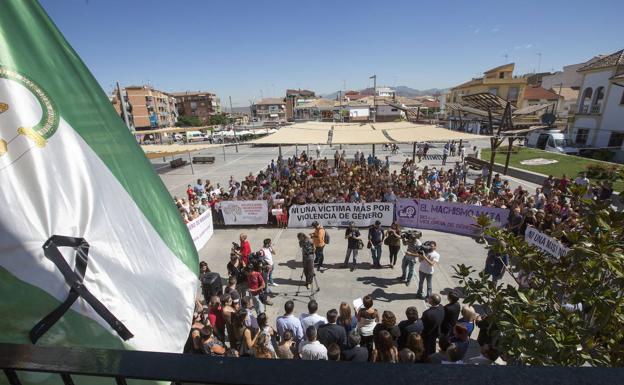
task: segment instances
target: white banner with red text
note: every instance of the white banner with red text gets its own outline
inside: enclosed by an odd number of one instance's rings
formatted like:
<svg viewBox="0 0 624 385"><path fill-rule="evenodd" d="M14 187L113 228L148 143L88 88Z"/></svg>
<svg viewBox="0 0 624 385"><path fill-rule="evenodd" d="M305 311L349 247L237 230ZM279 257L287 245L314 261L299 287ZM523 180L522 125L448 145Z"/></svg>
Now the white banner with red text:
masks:
<svg viewBox="0 0 624 385"><path fill-rule="evenodd" d="M392 224L394 212L394 204L383 202L373 202L369 203L338 203L316 204L294 205L290 207L288 222L288 227L310 227L315 220L324 226L332 227L347 227L351 221L358 227L367 227L379 220L383 226L388 226Z"/></svg>
<svg viewBox="0 0 624 385"><path fill-rule="evenodd" d="M205 245L212 236L214 231L212 213L210 209L208 209L202 214L191 222L187 223L187 227L191 235L196 248L198 251L205 246Z"/></svg>
<svg viewBox="0 0 624 385"><path fill-rule="evenodd" d="M477 228L474 217L484 213L492 219L493 222L492 227L504 227L507 222L509 213L508 209L492 207L478 206L454 202L439 201L415 199L397 199L396 208L397 221L401 226L422 229L429 229L447 232L469 235L476 235Z"/></svg>
<svg viewBox="0 0 624 385"><path fill-rule="evenodd" d="M254 200L252 201L223 201L219 203L223 216L225 225L239 225L262 224L268 224L268 202L265 200Z"/></svg>

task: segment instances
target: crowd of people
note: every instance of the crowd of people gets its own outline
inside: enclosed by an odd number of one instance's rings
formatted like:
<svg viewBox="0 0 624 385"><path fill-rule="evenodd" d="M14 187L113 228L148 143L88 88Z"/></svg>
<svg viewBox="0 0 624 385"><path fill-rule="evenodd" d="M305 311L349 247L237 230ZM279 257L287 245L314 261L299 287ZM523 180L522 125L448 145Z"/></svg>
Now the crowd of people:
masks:
<svg viewBox="0 0 624 385"><path fill-rule="evenodd" d="M363 306L352 309L346 302L320 316L315 300L309 301L308 312L296 317L293 301L286 301L283 314L273 322L267 318L264 305L271 305L271 286L277 286L273 279L275 250L270 239L264 240L262 249L254 254L245 234L241 234L239 241L232 249L228 267L228 284L223 295L204 292L207 306L197 302L194 322L187 346L187 352L221 356L317 360L391 362L492 364L501 356L496 344L497 329L468 306L460 306L458 294L453 291L448 294L448 304L443 306L441 297L432 291L431 278L440 258L434 241L423 247L418 235L404 233L397 222L384 230L378 222L369 228L365 238L353 224L344 231L347 247L343 268L357 269L358 252L366 246L370 251L373 268L382 268L382 245L387 245L389 265L393 269L398 262L401 245L406 246L400 265L402 272L399 279L408 286L418 265L418 297L426 299L430 307L420 317L415 307L406 309L406 319L397 323L396 315L389 311L378 312L370 296L363 297ZM186 198L174 198L184 220L189 222L209 209L219 212L219 201L231 199L267 199L273 207L287 209L293 204L340 202L394 201L403 196L510 209L506 229L522 238L529 225L552 236L577 228L582 211L569 192L573 185L584 189L585 199L609 200L614 188L607 182L592 186L584 172L574 179L549 177L532 193L519 185L515 188L498 174L493 175L491 186L486 184L490 171L486 168L468 183L469 166L460 160L452 167L419 167L419 163L407 158L399 170L391 171L388 157L384 160L358 152L351 160L337 150L333 160L309 158L304 152L300 156L274 161L256 175L250 174L240 183L231 176L228 188L200 180L188 186ZM297 237L302 251L306 289L313 285L314 269L323 271L324 249L329 240L322 224L314 223L312 234L299 233ZM501 279L510 262L507 255L492 250L488 253L484 271L495 281ZM480 330L477 340L481 348L481 356L466 359L468 342L476 324ZM463 147L451 151L450 145L443 158L466 155ZM428 288L423 298L424 283ZM418 154L426 155L424 147Z"/></svg>
<svg viewBox="0 0 624 385"><path fill-rule="evenodd" d="M388 155L383 161L371 154L365 157L364 153L358 151L352 159L347 159L345 152L336 150L333 161L322 159L312 159L304 152L297 156L273 161L256 175L250 173L241 183L231 175L228 188L213 183L209 180L198 179L195 185L188 185L186 198L173 197L175 202L185 222L190 222L208 209L213 210L213 219L218 226L222 221L219 202L223 200L268 200L271 221L283 225L289 209L293 204L320 203L368 202L393 202L400 198L414 198L463 203L473 205L506 208L510 211L508 221L511 230L517 235L524 235L527 226L531 225L549 234L556 229L573 229L578 223L579 214L567 197L567 188L573 184L587 187L585 198L605 200L610 198L614 188L608 180L592 186L585 172L572 179L565 175L560 178L548 177L533 193L520 185L515 188L499 174L493 174L491 185L487 184L489 171L486 166L479 172L471 171L468 163L457 160L452 167L420 166L420 162L407 158L399 170L390 171L390 163ZM453 150L454 144L447 143L444 149L451 156L464 156L464 146L459 150ZM419 152L426 154L428 147L424 146Z"/></svg>
<svg viewBox="0 0 624 385"><path fill-rule="evenodd" d="M442 306L440 294L432 294L428 300L429 308L420 315L417 309L411 306L406 309L405 318L399 322L393 312L376 310L372 296L365 296L357 309L342 301L337 309L331 309L323 315L319 313L317 300L311 299L307 305L307 311L297 316L294 302L290 300L284 303L284 314L271 321L265 312L254 313L252 299L248 296L243 296L234 288L229 286L224 295L211 297L206 307L197 302L193 326L184 352L214 356L242 357L270 359L287 359L403 363L464 364L495 364L501 355L496 347L497 333L496 328L489 324L487 318L481 318L471 306L461 306L457 292L451 291L447 297L448 303ZM477 339L481 353L478 357L466 358L470 338L476 326L480 329Z"/></svg>

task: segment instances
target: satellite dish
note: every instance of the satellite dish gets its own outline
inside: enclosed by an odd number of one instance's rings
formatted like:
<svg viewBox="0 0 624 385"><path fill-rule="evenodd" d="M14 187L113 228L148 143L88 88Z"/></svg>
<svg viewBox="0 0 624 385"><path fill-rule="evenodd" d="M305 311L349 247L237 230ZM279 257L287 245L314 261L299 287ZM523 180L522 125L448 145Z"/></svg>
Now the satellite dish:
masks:
<svg viewBox="0 0 624 385"><path fill-rule="evenodd" d="M541 117L541 122L546 125L551 126L555 123L556 119L556 116L552 113L546 112L548 113L544 113Z"/></svg>

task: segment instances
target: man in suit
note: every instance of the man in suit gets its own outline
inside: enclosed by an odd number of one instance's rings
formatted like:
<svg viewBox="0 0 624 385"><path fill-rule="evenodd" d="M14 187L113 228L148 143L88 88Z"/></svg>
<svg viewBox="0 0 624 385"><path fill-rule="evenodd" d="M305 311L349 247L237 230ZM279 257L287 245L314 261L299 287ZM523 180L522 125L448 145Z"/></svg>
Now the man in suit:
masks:
<svg viewBox="0 0 624 385"><path fill-rule="evenodd" d="M338 316L338 312L336 309L332 309L327 312L327 319L328 323L318 327L318 339L321 343L327 347L334 343L338 344L341 349L347 348L347 339L345 329L341 326L336 324Z"/></svg>
<svg viewBox="0 0 624 385"><path fill-rule="evenodd" d="M432 294L428 299L428 303L430 304L430 308L423 313L422 318L424 328L422 334L424 341L426 353L428 355L435 353L436 345L436 341L440 334L441 330L441 326L445 315L444 308L440 305L441 301L441 298L439 294Z"/></svg>
<svg viewBox="0 0 624 385"><path fill-rule="evenodd" d="M449 335L452 331L459 317L461 307L459 303L459 297L458 293L453 289L447 296L449 303L444 306L444 319L441 327L441 331L442 335Z"/></svg>

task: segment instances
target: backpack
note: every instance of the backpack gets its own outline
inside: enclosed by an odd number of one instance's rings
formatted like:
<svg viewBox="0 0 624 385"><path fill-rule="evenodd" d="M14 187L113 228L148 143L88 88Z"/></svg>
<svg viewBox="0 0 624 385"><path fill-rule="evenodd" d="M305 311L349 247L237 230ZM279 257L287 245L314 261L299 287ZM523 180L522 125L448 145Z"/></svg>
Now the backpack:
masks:
<svg viewBox="0 0 624 385"><path fill-rule="evenodd" d="M330 237L327 231L325 231L324 234L324 242L325 244L329 244L330 242Z"/></svg>

